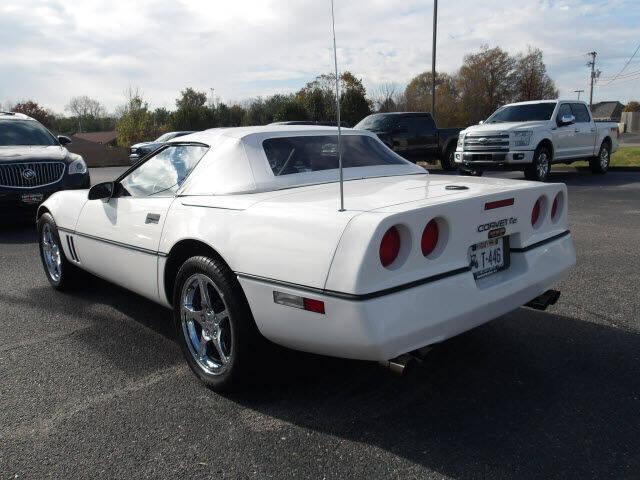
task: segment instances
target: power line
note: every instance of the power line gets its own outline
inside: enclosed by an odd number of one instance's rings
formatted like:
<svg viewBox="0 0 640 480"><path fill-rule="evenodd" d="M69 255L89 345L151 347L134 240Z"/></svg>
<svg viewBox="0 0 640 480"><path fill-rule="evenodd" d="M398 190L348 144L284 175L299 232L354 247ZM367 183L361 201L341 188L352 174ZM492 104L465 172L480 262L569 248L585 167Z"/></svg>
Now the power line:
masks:
<svg viewBox="0 0 640 480"><path fill-rule="evenodd" d="M640 73L640 69L638 70L632 71L618 76L617 79L622 79L628 77L636 75ZM605 77L601 80L613 82L616 78L613 76L609 77Z"/></svg>
<svg viewBox="0 0 640 480"><path fill-rule="evenodd" d="M640 43L633 54L627 61L623 67L608 83L603 86L605 86L611 83L618 78L619 75L626 69L629 64L633 59L640 49Z"/></svg>

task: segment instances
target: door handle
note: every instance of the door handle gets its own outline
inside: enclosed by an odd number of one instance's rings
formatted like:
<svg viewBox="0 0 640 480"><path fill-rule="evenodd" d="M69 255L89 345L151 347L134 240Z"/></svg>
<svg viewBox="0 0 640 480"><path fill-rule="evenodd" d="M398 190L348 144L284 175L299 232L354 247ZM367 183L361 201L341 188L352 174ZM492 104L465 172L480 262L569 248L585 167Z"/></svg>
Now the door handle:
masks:
<svg viewBox="0 0 640 480"><path fill-rule="evenodd" d="M596 129L592 129L590 130L591 132L592 133L596 132Z"/></svg>
<svg viewBox="0 0 640 480"><path fill-rule="evenodd" d="M145 220L145 224L158 224L160 219L160 214L148 213Z"/></svg>
<svg viewBox="0 0 640 480"><path fill-rule="evenodd" d="M580 133L580 129L575 129L574 132L576 133Z"/></svg>

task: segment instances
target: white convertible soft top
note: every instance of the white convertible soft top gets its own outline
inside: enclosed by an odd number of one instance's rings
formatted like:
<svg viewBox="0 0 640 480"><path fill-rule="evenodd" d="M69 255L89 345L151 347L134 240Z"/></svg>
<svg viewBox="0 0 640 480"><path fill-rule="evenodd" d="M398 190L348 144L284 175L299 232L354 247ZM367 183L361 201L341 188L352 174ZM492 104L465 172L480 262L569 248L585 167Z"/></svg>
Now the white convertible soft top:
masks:
<svg viewBox="0 0 640 480"><path fill-rule="evenodd" d="M299 126L271 126L265 126L210 129L174 139L169 143L199 142L207 145L211 148L198 164L179 193L185 195L218 195L263 192L314 184L338 182L338 169L333 169L298 173L279 176L274 175L262 145L263 141L270 138L338 135L336 127ZM418 174L426 174L426 170L403 159L400 164L348 168L344 168L344 179L348 180L377 177ZM342 135L357 135L370 137L380 141L375 134L367 131L348 129L342 129Z"/></svg>

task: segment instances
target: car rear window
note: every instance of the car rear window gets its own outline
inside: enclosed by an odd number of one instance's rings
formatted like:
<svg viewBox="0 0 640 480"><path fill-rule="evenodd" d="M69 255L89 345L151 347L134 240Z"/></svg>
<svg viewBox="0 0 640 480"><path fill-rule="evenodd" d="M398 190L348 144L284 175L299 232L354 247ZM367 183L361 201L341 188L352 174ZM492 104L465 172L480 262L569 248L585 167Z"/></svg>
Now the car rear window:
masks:
<svg viewBox="0 0 640 480"><path fill-rule="evenodd" d="M328 136L304 136L271 138L263 141L263 147L273 174L278 176L333 169L337 169L339 165L337 135ZM400 165L408 163L380 142L372 137L361 135L344 135L341 140L343 168L391 165Z"/></svg>

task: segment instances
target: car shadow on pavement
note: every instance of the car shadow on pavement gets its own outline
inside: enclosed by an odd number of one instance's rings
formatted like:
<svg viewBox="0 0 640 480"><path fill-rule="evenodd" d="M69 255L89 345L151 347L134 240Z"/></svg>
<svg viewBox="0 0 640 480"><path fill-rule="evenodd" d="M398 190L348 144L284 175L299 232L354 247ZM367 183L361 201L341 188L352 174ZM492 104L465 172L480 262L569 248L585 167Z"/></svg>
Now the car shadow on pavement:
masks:
<svg viewBox="0 0 640 480"><path fill-rule="evenodd" d="M16 221L3 223L0 227L0 244L20 244L22 245L37 242L37 233L35 224L33 220L25 221Z"/></svg>
<svg viewBox="0 0 640 480"><path fill-rule="evenodd" d="M640 336L635 333L552 314L522 309L437 346L413 372L400 379L370 363L347 361L284 352L278 362L269 361L269 373L249 390L230 397L240 405L304 428L336 436L346 441L370 444L454 478L628 478L640 472Z"/></svg>

